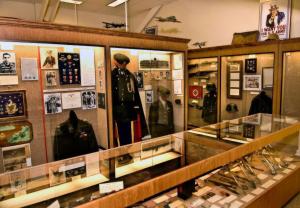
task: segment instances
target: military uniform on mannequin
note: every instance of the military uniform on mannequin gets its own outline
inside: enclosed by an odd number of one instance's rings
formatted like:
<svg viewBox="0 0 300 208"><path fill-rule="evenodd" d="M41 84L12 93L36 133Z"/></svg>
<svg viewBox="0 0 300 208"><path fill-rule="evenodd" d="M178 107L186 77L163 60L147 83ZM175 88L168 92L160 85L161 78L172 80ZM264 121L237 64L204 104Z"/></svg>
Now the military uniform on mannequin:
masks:
<svg viewBox="0 0 300 208"><path fill-rule="evenodd" d="M149 126L152 138L153 138L170 134L174 133L174 121L173 110L173 106L171 102L167 100L169 98L170 94L170 90L162 86L159 86L157 90L158 94L158 100L151 104L149 114Z"/></svg>
<svg viewBox="0 0 300 208"><path fill-rule="evenodd" d="M205 94L203 102L202 117L204 121L210 124L216 123L217 121L217 93L215 84L211 83L208 83L206 87L208 93Z"/></svg>
<svg viewBox="0 0 300 208"><path fill-rule="evenodd" d="M130 59L125 55L119 53L114 55L115 67L112 72L112 90L113 116L114 124L117 140L120 145L126 145L132 143L132 141L139 141L143 137L149 134L140 98L136 80L134 76L126 67L130 63ZM139 125L134 125L138 122Z"/></svg>
<svg viewBox="0 0 300 208"><path fill-rule="evenodd" d="M56 128L54 142L54 160L60 160L81 155L90 153L98 151L98 146L97 142L92 125L85 121L79 119L74 111L70 111L69 119L61 124Z"/></svg>

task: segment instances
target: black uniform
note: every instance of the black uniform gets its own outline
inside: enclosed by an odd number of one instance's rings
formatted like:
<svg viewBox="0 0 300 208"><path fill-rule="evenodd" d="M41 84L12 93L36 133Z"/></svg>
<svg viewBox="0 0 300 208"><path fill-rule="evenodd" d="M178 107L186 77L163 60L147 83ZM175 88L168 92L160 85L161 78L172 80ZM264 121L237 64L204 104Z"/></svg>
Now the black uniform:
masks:
<svg viewBox="0 0 300 208"><path fill-rule="evenodd" d="M202 117L204 121L210 124L216 123L217 121L217 94L214 92L208 92L204 97L203 104Z"/></svg>
<svg viewBox="0 0 300 208"><path fill-rule="evenodd" d="M272 114L272 99L268 96L266 94L263 90L260 94L253 98L253 100L252 100L249 112L249 116L250 115L258 113L267 113Z"/></svg>

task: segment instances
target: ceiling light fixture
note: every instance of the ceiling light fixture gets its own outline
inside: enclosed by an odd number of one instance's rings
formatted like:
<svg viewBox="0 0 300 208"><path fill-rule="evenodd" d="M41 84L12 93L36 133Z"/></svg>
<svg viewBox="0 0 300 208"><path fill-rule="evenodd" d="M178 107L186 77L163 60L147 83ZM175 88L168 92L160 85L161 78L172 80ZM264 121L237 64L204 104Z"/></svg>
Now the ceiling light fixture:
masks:
<svg viewBox="0 0 300 208"><path fill-rule="evenodd" d="M60 0L60 2L68 3L73 4L79 5L83 3L83 1L77 0Z"/></svg>
<svg viewBox="0 0 300 208"><path fill-rule="evenodd" d="M116 0L114 1L107 5L107 6L112 7L116 7L128 1L129 0Z"/></svg>

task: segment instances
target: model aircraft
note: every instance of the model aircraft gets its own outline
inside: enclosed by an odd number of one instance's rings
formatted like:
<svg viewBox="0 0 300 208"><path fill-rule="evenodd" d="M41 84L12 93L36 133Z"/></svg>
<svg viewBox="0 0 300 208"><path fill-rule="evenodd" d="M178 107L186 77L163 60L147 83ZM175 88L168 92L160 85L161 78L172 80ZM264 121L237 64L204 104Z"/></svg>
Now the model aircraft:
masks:
<svg viewBox="0 0 300 208"><path fill-rule="evenodd" d="M206 45L206 41L202 42L197 42L193 43L193 46L198 46L200 48L204 47Z"/></svg>
<svg viewBox="0 0 300 208"><path fill-rule="evenodd" d="M178 21L175 16L170 16L165 18L161 17L155 17L157 21L162 22L168 22L181 23L181 21Z"/></svg>
<svg viewBox="0 0 300 208"><path fill-rule="evenodd" d="M123 23L115 23L103 22L101 23L105 24L105 28L121 28L127 26Z"/></svg>

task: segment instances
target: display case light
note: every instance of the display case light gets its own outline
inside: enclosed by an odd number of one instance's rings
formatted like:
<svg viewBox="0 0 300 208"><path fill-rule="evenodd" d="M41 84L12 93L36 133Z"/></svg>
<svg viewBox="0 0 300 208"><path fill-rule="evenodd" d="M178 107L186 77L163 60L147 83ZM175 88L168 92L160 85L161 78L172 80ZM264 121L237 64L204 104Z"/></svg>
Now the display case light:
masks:
<svg viewBox="0 0 300 208"><path fill-rule="evenodd" d="M79 5L83 3L83 1L77 0L60 0L60 2L68 3L72 4L76 4Z"/></svg>
<svg viewBox="0 0 300 208"><path fill-rule="evenodd" d="M107 6L112 7L116 7L128 1L129 0L116 0L114 1L107 5Z"/></svg>

